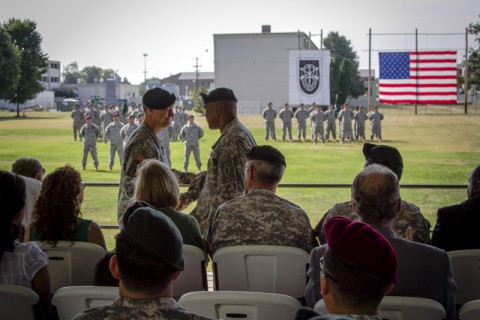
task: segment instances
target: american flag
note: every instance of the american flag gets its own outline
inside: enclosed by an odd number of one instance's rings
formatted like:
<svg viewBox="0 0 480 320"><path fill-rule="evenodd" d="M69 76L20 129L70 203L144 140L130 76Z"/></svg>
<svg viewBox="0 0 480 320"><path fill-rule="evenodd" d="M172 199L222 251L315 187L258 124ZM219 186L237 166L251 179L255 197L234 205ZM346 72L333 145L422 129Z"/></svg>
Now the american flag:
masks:
<svg viewBox="0 0 480 320"><path fill-rule="evenodd" d="M457 104L457 70L456 66L457 56L457 51L420 51L418 52L385 52L379 53L380 68L379 91L379 99L381 103L390 104Z"/></svg>

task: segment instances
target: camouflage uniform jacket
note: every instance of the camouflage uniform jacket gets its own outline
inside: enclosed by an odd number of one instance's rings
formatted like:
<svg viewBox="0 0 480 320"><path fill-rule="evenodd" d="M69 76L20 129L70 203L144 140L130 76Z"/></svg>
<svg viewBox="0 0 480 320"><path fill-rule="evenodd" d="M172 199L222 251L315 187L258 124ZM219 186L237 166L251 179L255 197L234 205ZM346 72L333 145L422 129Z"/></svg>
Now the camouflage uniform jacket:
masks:
<svg viewBox="0 0 480 320"><path fill-rule="evenodd" d="M309 218L304 210L289 201L279 197L272 191L263 189L253 189L246 194L221 205L216 212L210 225L207 240L212 254L217 250L223 247L241 245L274 245L296 247L304 250L309 253L313 248L315 240Z"/></svg>
<svg viewBox="0 0 480 320"><path fill-rule="evenodd" d="M324 124L325 119L326 121L326 117L325 115L322 111L318 112L319 111L313 111L310 116L312 121L312 127L321 128L323 128Z"/></svg>
<svg viewBox="0 0 480 320"><path fill-rule="evenodd" d="M219 206L227 201L242 195L244 191L243 178L244 180L244 169L246 161L246 151L256 145L254 138L246 127L240 123L238 119L234 119L227 125L216 143L212 146L212 150L207 167L206 182L201 190L197 190L189 189L188 193L192 193L196 194L190 198L194 199L199 198L196 208L190 214L196 218L204 235L208 229L209 221Z"/></svg>
<svg viewBox="0 0 480 320"><path fill-rule="evenodd" d="M379 112L372 112L368 117L371 122L371 125L374 127L380 127L381 125L381 120L385 119L384 118L383 114L382 114Z"/></svg>
<svg viewBox="0 0 480 320"><path fill-rule="evenodd" d="M282 109L279 113L279 117L285 125L286 124L291 124L291 119L293 118L294 114L290 109Z"/></svg>
<svg viewBox="0 0 480 320"><path fill-rule="evenodd" d="M298 109L295 113L294 115L298 122L298 123L303 124L307 123L306 122L306 119L309 118L309 114L306 110L302 109Z"/></svg>
<svg viewBox="0 0 480 320"><path fill-rule="evenodd" d="M84 143L87 144L96 144L96 139L98 136L100 131L99 127L92 123L89 124L84 124L80 130L80 136L84 137Z"/></svg>
<svg viewBox="0 0 480 320"><path fill-rule="evenodd" d="M123 297L119 297L110 305L93 308L86 310L76 315L73 319L80 320L86 319L91 320L138 319L150 319L165 320L174 319L195 320L200 320L209 319L188 312L184 309L172 298L163 298L159 297L146 299L140 299L136 300Z"/></svg>
<svg viewBox="0 0 480 320"><path fill-rule="evenodd" d="M122 166L119 191L118 208L117 212L119 221L128 207L134 192L134 182L138 165L146 159L156 159L166 164L168 164L167 158L162 143L151 129L147 125L143 123L131 136L124 150L124 160ZM175 169L171 169L180 183L188 184L192 181L195 174L186 172L182 172Z"/></svg>
<svg viewBox="0 0 480 320"><path fill-rule="evenodd" d="M329 110L325 111L325 115L328 123L335 124L336 115L335 114L335 110L331 109L333 110Z"/></svg>
<svg viewBox="0 0 480 320"><path fill-rule="evenodd" d="M397 237L401 238L405 238L406 231L408 227L412 227L412 233L413 241L426 244L430 244L430 230L431 226L429 221L425 219L419 208L412 204L402 200L402 209L395 224L394 231ZM357 214L352 209L352 201L341 203L337 203L328 211L325 214L314 229L316 235L322 244L326 244L326 240L323 228L325 221L332 217L339 216L354 220L359 220Z"/></svg>
<svg viewBox="0 0 480 320"><path fill-rule="evenodd" d="M265 108L263 112L263 117L265 120L265 122L274 122L274 121L277 116L277 112L273 109L271 109Z"/></svg>
<svg viewBox="0 0 480 320"><path fill-rule="evenodd" d="M85 120L85 116L83 112L77 109L78 110L73 110L71 114L72 120L73 118L74 123L79 124L83 124Z"/></svg>
<svg viewBox="0 0 480 320"><path fill-rule="evenodd" d="M204 136L204 132L202 128L196 124L187 124L181 128L180 136L181 140L184 140L186 145L189 146L195 146L199 145L199 139L200 139Z"/></svg>
<svg viewBox="0 0 480 320"><path fill-rule="evenodd" d="M350 129L351 127L351 122L353 117L353 113L352 111L348 109L343 109L345 110L341 110L337 117L340 121L340 124L341 128Z"/></svg>
<svg viewBox="0 0 480 320"><path fill-rule="evenodd" d="M124 139L125 142L128 142L129 138L138 127L138 125L134 123L135 124L131 124L127 123L127 124L123 126L120 132L120 136Z"/></svg>
<svg viewBox="0 0 480 320"><path fill-rule="evenodd" d="M101 122L103 125L103 127L105 127L110 124L113 120L112 113L109 111L102 111L100 115Z"/></svg>
<svg viewBox="0 0 480 320"><path fill-rule="evenodd" d="M120 134L121 129L123 128L124 124L120 122L116 123L117 122L112 122L106 127L104 140L105 142L109 140L111 144L122 144L122 138Z"/></svg>

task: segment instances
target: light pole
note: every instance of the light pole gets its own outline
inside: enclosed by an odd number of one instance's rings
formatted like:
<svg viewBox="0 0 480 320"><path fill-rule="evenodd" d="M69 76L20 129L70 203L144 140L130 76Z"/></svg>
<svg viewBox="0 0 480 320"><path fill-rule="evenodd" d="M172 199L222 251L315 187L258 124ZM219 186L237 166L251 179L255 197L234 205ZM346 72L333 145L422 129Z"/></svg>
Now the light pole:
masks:
<svg viewBox="0 0 480 320"><path fill-rule="evenodd" d="M143 70L144 76L144 83L146 89L146 77L147 73L146 64L146 59L148 55L149 54L145 53L143 54L144 60L144 72Z"/></svg>

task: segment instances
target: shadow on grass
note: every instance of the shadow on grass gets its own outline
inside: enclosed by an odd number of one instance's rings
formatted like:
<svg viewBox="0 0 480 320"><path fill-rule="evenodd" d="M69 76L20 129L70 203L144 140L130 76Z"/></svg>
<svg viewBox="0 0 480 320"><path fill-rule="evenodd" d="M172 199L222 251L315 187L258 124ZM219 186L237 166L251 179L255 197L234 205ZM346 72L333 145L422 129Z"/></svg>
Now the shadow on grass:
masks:
<svg viewBox="0 0 480 320"><path fill-rule="evenodd" d="M21 121L38 120L42 120L57 119L54 117L47 117L49 116L44 117L40 117L30 116L25 117L19 116L21 117L11 116L5 116L1 114L0 115L0 121Z"/></svg>

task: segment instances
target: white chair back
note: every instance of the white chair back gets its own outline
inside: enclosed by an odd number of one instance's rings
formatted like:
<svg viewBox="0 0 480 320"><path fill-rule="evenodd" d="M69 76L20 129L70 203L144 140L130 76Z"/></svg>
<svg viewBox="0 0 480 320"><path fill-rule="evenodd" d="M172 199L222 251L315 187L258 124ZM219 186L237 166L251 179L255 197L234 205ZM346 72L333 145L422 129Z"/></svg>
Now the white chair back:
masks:
<svg viewBox="0 0 480 320"><path fill-rule="evenodd" d="M283 246L255 245L247 245L245 246L239 246L225 247L216 251L213 257L213 267L215 286L215 290L226 290L260 292L285 294L296 298L300 298L304 296L307 280L306 272L307 272L309 260L309 254L305 251L298 248Z"/></svg>
<svg viewBox="0 0 480 320"><path fill-rule="evenodd" d="M193 292L183 295L179 300L179 304L188 311L194 314L213 319L227 319L260 320L272 319L281 320L289 320L293 319L296 312L301 306L299 301L289 296L269 293L251 292L218 291L214 292L203 291L205 292Z"/></svg>
<svg viewBox="0 0 480 320"><path fill-rule="evenodd" d="M383 319L394 320L441 320L446 318L446 313L442 305L437 301L430 299L413 297L393 296L385 296L380 305L379 314ZM326 314L327 310L324 301L320 300L314 305L314 310L322 314Z"/></svg>
<svg viewBox="0 0 480 320"><path fill-rule="evenodd" d="M39 302L39 297L32 289L18 285L4 284L0 284L0 318L7 320L15 320L19 319L32 320L36 320L34 306Z"/></svg>
<svg viewBox="0 0 480 320"><path fill-rule="evenodd" d="M461 305L471 301L480 299L480 249L471 249L467 250L449 251L448 255L450 259L454 280L456 284L456 303Z"/></svg>
<svg viewBox="0 0 480 320"><path fill-rule="evenodd" d="M86 242L74 242L73 244L69 241L58 241L55 247L49 244L41 242L36 242L47 255L48 259L48 267L50 275L52 294L61 287L68 286L93 285L94 279L95 267L99 260L105 256L106 252L103 248L95 244Z"/></svg>
<svg viewBox="0 0 480 320"><path fill-rule="evenodd" d="M185 269L177 280L173 281L173 296L177 298L188 292L208 290L207 276L206 271L206 257L205 252L196 246L188 245L183 245L183 256L185 264Z"/></svg>
<svg viewBox="0 0 480 320"><path fill-rule="evenodd" d="M476 300L468 302L461 307L459 311L459 319L462 320L476 320L480 319L480 300Z"/></svg>
<svg viewBox="0 0 480 320"><path fill-rule="evenodd" d="M56 307L59 319L60 320L70 320L77 314L87 309L112 304L115 299L119 296L118 287L85 286L72 286L68 287L63 287L56 291L52 299L52 304Z"/></svg>

